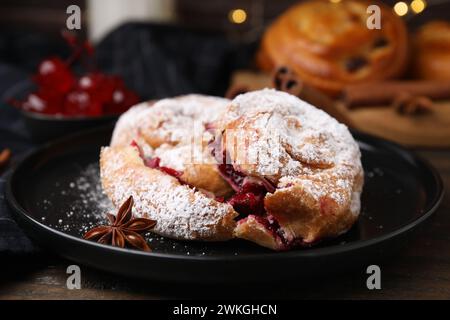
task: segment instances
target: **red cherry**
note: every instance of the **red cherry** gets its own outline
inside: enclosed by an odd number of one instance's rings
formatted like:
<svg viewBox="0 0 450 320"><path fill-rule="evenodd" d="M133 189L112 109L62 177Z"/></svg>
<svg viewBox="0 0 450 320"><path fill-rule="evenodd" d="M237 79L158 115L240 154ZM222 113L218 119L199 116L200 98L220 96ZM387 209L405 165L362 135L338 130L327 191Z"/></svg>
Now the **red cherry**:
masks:
<svg viewBox="0 0 450 320"><path fill-rule="evenodd" d="M89 73L82 76L80 78L78 81L77 86L78 87L83 90L90 91L90 92L99 90L103 84L106 78L106 76L98 72L93 72L95 73Z"/></svg>
<svg viewBox="0 0 450 320"><path fill-rule="evenodd" d="M132 106L138 103L140 100L137 94L130 90L125 90L124 93L124 100L122 103L122 107L125 108L121 111L123 112L127 110Z"/></svg>
<svg viewBox="0 0 450 320"><path fill-rule="evenodd" d="M104 75L102 75L102 81L99 86L97 94L98 94L102 97L102 101L106 104L104 105L110 104L113 99L113 94L116 89L118 85L115 78L110 76Z"/></svg>
<svg viewBox="0 0 450 320"><path fill-rule="evenodd" d="M74 90L67 95L66 100L64 106L64 113L68 115L77 115L98 116L102 114L102 104L94 99L87 91L79 90Z"/></svg>
<svg viewBox="0 0 450 320"><path fill-rule="evenodd" d="M22 108L28 111L46 114L62 114L61 106L63 101L63 97L57 92L49 90L45 90L41 88L37 92L29 94L27 98L22 104Z"/></svg>
<svg viewBox="0 0 450 320"><path fill-rule="evenodd" d="M48 89L55 90L61 93L67 93L72 87L75 81L75 79L72 73L65 63L59 58L55 57L44 60L41 62L38 68L38 71L34 78L35 82L41 87L44 87Z"/></svg>
<svg viewBox="0 0 450 320"><path fill-rule="evenodd" d="M89 56L93 55L94 49L88 41L82 42L78 41L77 37L69 33L63 33L63 36L67 43L72 49L72 55L68 58L66 62L57 57L47 58L40 63L38 70L33 78L39 89L34 93L29 95L25 101L12 101L13 104L26 110L42 113L55 114L77 115L98 116L104 114L119 114L124 112L131 106L139 102L138 96L133 92L127 89L122 79L116 76L107 75L100 72L94 72L86 74L77 79L70 69L70 67L74 62L79 60L84 52ZM171 173L176 174L168 168Z"/></svg>
<svg viewBox="0 0 450 320"><path fill-rule="evenodd" d="M138 96L134 93L128 90L122 88L120 89L116 89L112 94L112 101L105 105L105 113L110 114L119 114L124 112L134 105L139 102Z"/></svg>
<svg viewBox="0 0 450 320"><path fill-rule="evenodd" d="M127 89L124 84L123 80L116 76L109 76L103 75L101 84L98 88L97 95L100 95L105 103L104 108L104 114L118 114L122 113L127 110L133 105L139 102L138 96L133 92Z"/></svg>

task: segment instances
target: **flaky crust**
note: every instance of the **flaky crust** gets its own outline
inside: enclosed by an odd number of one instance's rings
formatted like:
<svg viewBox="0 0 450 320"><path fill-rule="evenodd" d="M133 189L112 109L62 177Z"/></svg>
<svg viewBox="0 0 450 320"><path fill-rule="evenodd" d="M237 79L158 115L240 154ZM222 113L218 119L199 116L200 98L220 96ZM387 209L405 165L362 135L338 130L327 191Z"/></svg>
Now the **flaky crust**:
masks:
<svg viewBox="0 0 450 320"><path fill-rule="evenodd" d="M115 127L110 145L114 147L119 146L128 146L133 140L142 147L146 156L161 158L161 165L170 167L183 173L181 177L184 181L199 188L212 192L218 196L224 196L230 193L231 189L219 174L213 158L207 145L212 136L207 131L207 126L215 121L229 103L229 99L193 94L173 98L141 103L131 109L121 116Z"/></svg>
<svg viewBox="0 0 450 320"><path fill-rule="evenodd" d="M345 232L353 225L359 215L363 176L359 148L346 127L325 113L289 94L273 90L266 89L241 95L231 101L195 95L162 100L150 106L143 104L133 108L122 116L116 126L110 146L102 149L100 159L101 178L104 191L117 207L131 195L135 201L135 215L149 217L158 221L154 231L161 235L176 239L216 241L237 238L245 239L275 250L285 250L297 243L311 244L323 239L337 236ZM225 153L229 155L230 163L235 170L249 178L270 183L274 188L264 195L265 216L238 214L231 205L216 197L228 197L233 190L218 169L218 159L212 156L210 143L213 136L209 129L214 127ZM157 168L150 167L143 161L145 157L160 158L163 165L183 172L180 180ZM199 134L208 136L196 143L191 143L189 120L198 120L205 125ZM185 156L192 153L192 148L205 156L206 162L193 164ZM230 144L231 138L236 133L243 133L244 143L237 147ZM206 110L212 106L216 109L209 115L201 110Z"/></svg>
<svg viewBox="0 0 450 320"><path fill-rule="evenodd" d="M115 206L119 206L131 195L134 200L134 213L138 216L148 217L156 220L157 224L153 231L161 235L176 239L191 240L219 241L231 239L236 224L234 220L237 214L230 205L218 202L208 197L204 194L179 183L177 179L158 170L146 167L136 148L130 146L106 147L102 149L100 158L101 178L103 189Z"/></svg>
<svg viewBox="0 0 450 320"><path fill-rule="evenodd" d="M236 97L226 110L222 120L223 134L226 138L228 131L237 132L246 132L250 138L246 144L245 152L240 151L238 156L230 155L235 169L253 177L268 178L277 186L275 192L266 194L264 202L267 213L275 218L280 225L287 240L301 239L306 243L313 243L321 239L337 236L347 231L357 219L360 209L360 196L363 184L363 169L361 164L359 148L346 127L325 113L290 95L279 91L265 89L261 91L252 92ZM258 228L255 228L255 237L260 238ZM248 155L253 155L253 161L249 161ZM242 155L246 162L241 162Z"/></svg>
<svg viewBox="0 0 450 320"><path fill-rule="evenodd" d="M403 21L393 13L392 9L379 2L354 0L342 1L338 3L333 3L327 0L316 0L301 3L292 7L279 17L265 32L257 56L257 63L263 70L272 71L275 66L286 65L290 67L306 82L331 94L338 94L344 85L364 81L374 81L392 78L401 75L407 63L407 33ZM369 29L366 23L369 17L367 6L377 4L381 9L381 29Z"/></svg>

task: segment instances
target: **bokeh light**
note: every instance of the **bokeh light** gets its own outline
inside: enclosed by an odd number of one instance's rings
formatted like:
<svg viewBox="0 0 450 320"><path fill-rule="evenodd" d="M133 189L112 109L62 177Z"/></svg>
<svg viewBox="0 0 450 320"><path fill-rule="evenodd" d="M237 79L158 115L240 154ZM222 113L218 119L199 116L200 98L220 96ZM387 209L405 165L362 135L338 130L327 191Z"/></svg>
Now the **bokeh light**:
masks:
<svg viewBox="0 0 450 320"><path fill-rule="evenodd" d="M412 11L417 14L422 12L426 7L426 2L423 0L413 0L410 5Z"/></svg>
<svg viewBox="0 0 450 320"><path fill-rule="evenodd" d="M247 14L245 10L241 9L234 9L229 12L229 18L230 22L237 24L240 24L245 22L247 18Z"/></svg>
<svg viewBox="0 0 450 320"><path fill-rule="evenodd" d="M406 15L408 12L408 6L405 2L401 1L399 2L397 2L394 6L394 10L397 15L402 16Z"/></svg>

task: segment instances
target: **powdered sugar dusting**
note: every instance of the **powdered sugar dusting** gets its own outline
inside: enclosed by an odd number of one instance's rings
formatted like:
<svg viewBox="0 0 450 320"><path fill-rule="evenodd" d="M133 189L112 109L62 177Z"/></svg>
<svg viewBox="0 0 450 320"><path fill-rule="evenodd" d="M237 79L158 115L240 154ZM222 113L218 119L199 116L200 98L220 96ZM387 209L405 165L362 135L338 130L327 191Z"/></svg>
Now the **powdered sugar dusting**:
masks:
<svg viewBox="0 0 450 320"><path fill-rule="evenodd" d="M181 239L206 239L223 240L231 238L233 223L225 227L224 220L232 220L236 214L229 204L217 202L203 194L192 189L185 185L180 185L176 179L157 170L148 168L144 166L135 148L131 147L119 147L111 148L107 147L102 150L102 159L107 159L102 162L101 171L103 186L106 192L116 205L126 200L129 195L133 196L135 203L135 213L139 216L147 216L158 221L153 231L161 235ZM140 165L132 165L140 161Z"/></svg>
<svg viewBox="0 0 450 320"><path fill-rule="evenodd" d="M80 171L79 175L70 182L58 182L55 186L59 191L59 195L49 194L48 198L44 198L41 205L45 212L56 210L54 201L52 199L56 197L61 197L63 202L68 204L64 206L64 210L61 214L55 225L49 224L50 226L62 231L76 230L80 236L99 223L104 223L106 213L111 212L115 210L111 202L103 192L100 180L98 163L94 163L88 165ZM44 215L41 219L43 223L47 220ZM80 221L86 222L80 225Z"/></svg>
<svg viewBox="0 0 450 320"><path fill-rule="evenodd" d="M145 155L149 157L159 157L162 165L181 171L185 168L186 164L211 162L212 158L203 146L213 137L209 132L205 131L205 126L217 120L217 118L229 104L230 100L218 97L214 97L196 94L192 94L173 98L163 99L156 102L145 102L135 106L121 116L114 130L110 146L128 146L132 140L136 141L143 150Z"/></svg>
<svg viewBox="0 0 450 320"><path fill-rule="evenodd" d="M104 194L101 185L98 164L90 164L83 170L78 178L68 186L78 191L81 201L85 207L90 208L92 214L98 217L100 216L103 217L106 212L110 212L114 210L111 200ZM74 205L77 205L76 201Z"/></svg>
<svg viewBox="0 0 450 320"><path fill-rule="evenodd" d="M163 99L153 104L149 103L142 103L132 108L121 116L117 124L112 137L111 146L128 145L134 139L140 135L146 135L147 141L162 141L166 143L174 144L191 139L195 125L202 125L216 120L223 110L229 103L228 99L207 96L195 94L191 94L174 98Z"/></svg>
<svg viewBox="0 0 450 320"><path fill-rule="evenodd" d="M287 188L294 185L301 185L304 191L311 195L314 199L318 200L322 197L326 196L343 205L352 201L353 212L359 212L359 208L351 192L361 193L361 190L353 190L353 185L356 177L362 174L362 168L359 148L345 125L342 124L324 112L290 94L270 89L265 89L242 94L235 98L223 115L222 125L226 128L236 129L245 129L254 132L247 151L257 159L255 166L247 166L236 163L235 167L251 175L259 175L271 177L278 182L278 188Z"/></svg>
<svg viewBox="0 0 450 320"><path fill-rule="evenodd" d="M257 171L279 173L283 176L297 175L302 168L302 163L338 165L344 163L351 164L360 157L359 148L345 125L341 124L324 112L305 102L289 94L271 89L266 89L259 91L255 91L240 95L233 100L230 107L225 110L223 123L225 127L244 117L238 125L238 128L252 129L256 134L256 141L249 145L250 152L263 155L258 160L258 166ZM289 158L295 160L298 164L285 168L283 161L275 162L279 159Z"/></svg>
<svg viewBox="0 0 450 320"><path fill-rule="evenodd" d="M206 194L179 183L177 179L158 170L149 168L144 165L137 149L128 145L134 139L148 148L144 153L161 158L161 165L182 171L188 163L192 163L191 152L202 152L205 141L196 139L197 144L192 142L196 136L205 134L210 123L214 122L214 127L227 135L228 131L239 130L244 133L247 143L233 151L226 146L228 153L244 150L253 161L240 163L239 156L231 155L235 169L247 175L266 178L277 186L275 193L289 191L313 199L308 205L320 212L331 205L344 213L349 211L355 215L359 214L360 206L359 198L362 187L362 168L359 148L345 125L341 124L324 112L289 94L269 89L242 94L230 102L224 99L193 95L161 100L152 105L141 105L122 116L116 127L110 147L102 149L101 168L103 188L117 206L131 195L135 198L136 213L157 220L156 233L178 239L224 240L231 238L235 223L233 219L237 214L230 205L216 201ZM196 131L195 123L201 126ZM234 140L225 138L226 143Z"/></svg>

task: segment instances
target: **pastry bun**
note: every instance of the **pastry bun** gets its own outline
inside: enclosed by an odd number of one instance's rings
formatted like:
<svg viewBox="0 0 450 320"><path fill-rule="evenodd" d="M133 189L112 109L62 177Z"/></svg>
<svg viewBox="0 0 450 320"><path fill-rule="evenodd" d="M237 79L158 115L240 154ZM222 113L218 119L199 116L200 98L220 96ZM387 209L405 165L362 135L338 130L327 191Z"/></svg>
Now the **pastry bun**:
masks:
<svg viewBox="0 0 450 320"><path fill-rule="evenodd" d="M420 28L414 37L414 52L413 67L414 73L417 78L429 80L450 80L450 23L445 21L433 21L426 24Z"/></svg>
<svg viewBox="0 0 450 320"><path fill-rule="evenodd" d="M337 95L345 85L365 81L377 81L396 77L402 74L407 62L407 32L404 24L400 17L396 16L389 7L379 2L360 0L349 0L333 3L327 0L313 0L300 3L289 9L267 28L261 42L260 48L257 54L257 63L261 69L271 72L277 66L285 65L293 69L303 81L332 95ZM369 17L368 6L377 4L381 10L381 29L369 29L366 24Z"/></svg>
<svg viewBox="0 0 450 320"><path fill-rule="evenodd" d="M322 111L289 94L271 89L267 89L239 95L232 101L211 97L192 95L162 100L151 105L144 103L133 108L121 117L116 126L110 146L102 149L100 158L101 178L104 191L115 205L119 205L131 195L135 201L134 214L158 220L154 232L174 239L215 241L241 238L275 250L285 250L301 245L311 245L323 239L335 237L347 231L353 224L359 215L363 176L359 148L346 127ZM192 158L186 156L194 151L204 156L201 168L192 175ZM195 120L203 124L198 132L191 130L190 122Z"/></svg>

